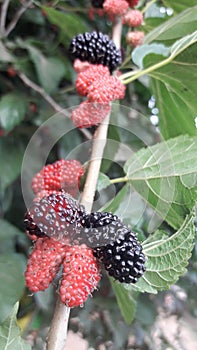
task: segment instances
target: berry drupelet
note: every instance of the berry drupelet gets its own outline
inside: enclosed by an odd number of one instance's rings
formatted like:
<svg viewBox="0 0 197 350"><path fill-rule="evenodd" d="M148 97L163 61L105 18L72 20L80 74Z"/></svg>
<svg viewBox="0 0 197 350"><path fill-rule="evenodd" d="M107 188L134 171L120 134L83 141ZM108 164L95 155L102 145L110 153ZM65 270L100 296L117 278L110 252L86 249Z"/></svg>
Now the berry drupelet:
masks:
<svg viewBox="0 0 197 350"><path fill-rule="evenodd" d="M101 64L108 67L111 72L117 68L122 62L121 53L116 47L116 46L112 40L110 40L109 36L100 32L94 31L90 33L87 32L83 34L79 34L72 39L69 50L73 58L78 58L82 61L87 61L93 64Z"/></svg>

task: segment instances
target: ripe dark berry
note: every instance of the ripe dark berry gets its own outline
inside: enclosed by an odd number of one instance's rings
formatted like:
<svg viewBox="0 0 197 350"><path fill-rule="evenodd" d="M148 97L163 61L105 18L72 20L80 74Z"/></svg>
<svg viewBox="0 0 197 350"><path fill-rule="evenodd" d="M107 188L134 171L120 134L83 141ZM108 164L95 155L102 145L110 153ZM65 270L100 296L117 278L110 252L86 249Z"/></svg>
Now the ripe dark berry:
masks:
<svg viewBox="0 0 197 350"><path fill-rule="evenodd" d="M110 276L122 283L136 283L145 271L145 257L142 251L142 247L137 239L136 235L127 228L127 233L123 232L116 241L113 242L104 246L98 247L93 250L94 254L104 266L104 267ZM125 226L123 224L123 230L125 230Z"/></svg>
<svg viewBox="0 0 197 350"><path fill-rule="evenodd" d="M79 243L85 243L89 247L94 248L109 245L107 244L112 243L129 230L125 225L124 227L122 222L117 216L107 212L92 212L94 213L84 215L81 223L83 227L80 232L78 239Z"/></svg>
<svg viewBox="0 0 197 350"><path fill-rule="evenodd" d="M69 244L73 237L76 233L76 229L81 226L80 222L84 214L84 207L78 204L73 198L68 195L64 193L58 194L52 194L47 197L43 197L39 202L34 202L30 208L25 215L24 223L28 234L37 236L41 237L46 235L55 239L60 240Z"/></svg>
<svg viewBox="0 0 197 350"><path fill-rule="evenodd" d="M33 292L41 291L46 289L55 277L60 268L60 266L63 260L65 255L65 251L66 247L65 244L52 240L51 238L45 237L46 238L41 238L36 241L34 248L28 260L27 268L25 274L26 286Z"/></svg>
<svg viewBox="0 0 197 350"><path fill-rule="evenodd" d="M108 66L110 71L112 71L118 67L122 63L121 52L116 47L113 41L109 37L101 32L94 31L90 33L87 32L83 34L79 34L72 39L69 50L73 57L74 58L78 58L82 61L87 61L93 64L101 64L105 66Z"/></svg>
<svg viewBox="0 0 197 350"><path fill-rule="evenodd" d="M103 8L103 4L105 0L91 0L91 3L94 8Z"/></svg>
<svg viewBox="0 0 197 350"><path fill-rule="evenodd" d="M82 306L89 296L96 288L100 279L100 270L99 265L97 259L93 255L92 249L88 248L84 246L75 246L67 248L63 264L63 272L62 279L59 291L61 301L69 307L73 307Z"/></svg>

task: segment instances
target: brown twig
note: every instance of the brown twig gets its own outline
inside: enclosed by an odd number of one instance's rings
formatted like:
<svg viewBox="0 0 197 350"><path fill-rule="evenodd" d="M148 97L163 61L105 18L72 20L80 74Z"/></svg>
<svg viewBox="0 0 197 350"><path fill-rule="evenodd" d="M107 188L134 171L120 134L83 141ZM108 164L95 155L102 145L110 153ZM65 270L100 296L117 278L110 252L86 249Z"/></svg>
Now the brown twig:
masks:
<svg viewBox="0 0 197 350"><path fill-rule="evenodd" d="M42 96L52 107L56 112L59 112L65 114L68 118L68 113L65 111L63 111L63 108L55 102L55 100L45 92L45 90L35 83L28 78L24 73L20 72L19 71L18 76L18 77L23 81L25 85L31 88Z"/></svg>
<svg viewBox="0 0 197 350"><path fill-rule="evenodd" d="M106 143L107 137L108 125L109 119L109 115L104 121L97 129L94 136L89 168L83 193L81 198L81 202L85 207L87 211L90 211L92 207L97 182L104 149ZM48 337L47 344L47 350L65 350L66 344L67 330L68 326L69 316L70 309L61 303L61 302L58 298L55 311ZM113 41L116 42L117 47L120 47L120 43L122 28L121 19L117 18L114 24L113 33Z"/></svg>
<svg viewBox="0 0 197 350"><path fill-rule="evenodd" d="M26 2L19 8L19 9L16 13L15 15L7 27L4 31L3 35L5 36L3 37L7 37L15 27L17 24L20 18L27 9L32 5L33 1L31 0Z"/></svg>
<svg viewBox="0 0 197 350"><path fill-rule="evenodd" d="M45 92L45 90L28 78L24 73L20 72L18 72L18 77L22 80L25 85L29 87L35 91L45 99L45 101L47 101L55 111L64 115L67 117L70 117L70 113L69 113L58 104L56 102L52 97ZM92 137L91 133L87 130L85 129L81 129L81 131L86 138L90 140Z"/></svg>
<svg viewBox="0 0 197 350"><path fill-rule="evenodd" d="M0 23L0 32L2 36L4 35L6 22L8 8L9 6L10 0L4 0L2 5L1 8Z"/></svg>

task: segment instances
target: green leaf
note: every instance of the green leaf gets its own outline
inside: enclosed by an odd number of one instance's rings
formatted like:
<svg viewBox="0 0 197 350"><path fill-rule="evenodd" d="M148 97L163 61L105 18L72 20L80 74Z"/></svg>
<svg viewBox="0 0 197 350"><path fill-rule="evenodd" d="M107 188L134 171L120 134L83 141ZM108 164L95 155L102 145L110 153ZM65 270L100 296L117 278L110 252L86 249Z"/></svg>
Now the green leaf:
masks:
<svg viewBox="0 0 197 350"><path fill-rule="evenodd" d="M157 213L173 227L177 229L179 228L184 219L186 214L188 214L195 204L197 194L195 190L196 184L197 160L197 137L190 137L185 135L142 149L133 155L126 163L124 169L131 184L135 189L154 209Z"/></svg>
<svg viewBox="0 0 197 350"><path fill-rule="evenodd" d="M22 232L16 227L11 224L7 221L2 219L0 219L0 233L1 231L0 238L0 252L2 253L6 251L7 253L10 252L14 251L16 242L15 240L17 236L19 236L23 237L24 235L24 233Z"/></svg>
<svg viewBox="0 0 197 350"><path fill-rule="evenodd" d="M176 14L183 11L196 5L196 0L189 0L191 1L185 0L181 0L177 1L171 0L163 0L163 4L168 8L172 8Z"/></svg>
<svg viewBox="0 0 197 350"><path fill-rule="evenodd" d="M188 48L174 59L172 62L150 73L152 91L156 98L157 106L159 109L160 124L159 124L162 135L166 139L185 133L192 135L196 135L195 119L197 107L197 101L196 97L197 91L197 86L195 83L197 77L196 56L197 44L194 44ZM182 47L184 40L181 40L173 45L171 49L172 51L172 55L174 55L177 49Z"/></svg>
<svg viewBox="0 0 197 350"><path fill-rule="evenodd" d="M3 129L7 131L10 131L16 126L24 119L27 107L27 98L22 95L14 93L10 93L3 96L0 101L0 124Z"/></svg>
<svg viewBox="0 0 197 350"><path fill-rule="evenodd" d="M53 24L60 28L61 33L60 36L60 41L67 45L70 40L71 39L79 33L83 33L87 31L88 30L87 25L88 24L83 23L81 17L75 14L70 14L63 12L61 12L57 10L50 7L43 6L42 9L46 12L48 20Z"/></svg>
<svg viewBox="0 0 197 350"><path fill-rule="evenodd" d="M0 254L0 279L2 282L0 285L0 323L6 318L10 311L16 301L20 299L24 291L24 272L25 266L24 257L19 254Z"/></svg>
<svg viewBox="0 0 197 350"><path fill-rule="evenodd" d="M102 207L99 211L105 211L115 213L116 211L119 207L128 190L128 185L125 185L117 194L110 202L106 203L106 205Z"/></svg>
<svg viewBox="0 0 197 350"><path fill-rule="evenodd" d="M150 54L154 54L161 55L165 57L169 56L170 50L169 48L162 44L152 43L154 44L144 44L137 47L132 51L132 59L134 63L142 69L144 67L143 63L144 57Z"/></svg>
<svg viewBox="0 0 197 350"><path fill-rule="evenodd" d="M125 289L124 285L122 285L119 283L118 283L111 278L110 279L111 283L121 312L124 319L127 324L130 324L133 320L135 315L136 307L136 301L137 293L130 290Z"/></svg>
<svg viewBox="0 0 197 350"><path fill-rule="evenodd" d="M17 325L17 321L16 317L19 305L18 301L13 308L12 312L11 313L7 319L1 324L0 329L0 348L6 350L31 350L31 347L21 338L20 334L20 330L18 326Z"/></svg>
<svg viewBox="0 0 197 350"><path fill-rule="evenodd" d="M49 94L55 91L61 79L64 77L65 73L65 67L63 63L59 58L55 57L50 57L48 58L43 55L38 49L30 45L25 45L28 50L30 54L30 56L35 66L39 81L42 86Z"/></svg>
<svg viewBox="0 0 197 350"><path fill-rule="evenodd" d="M117 216L121 217L125 224L130 225L132 226L130 227L139 226L142 221L146 205L145 201L142 198L135 190L134 192L131 186L130 186L129 190L128 190L126 195L121 202L118 209L114 212Z"/></svg>
<svg viewBox="0 0 197 350"><path fill-rule="evenodd" d="M170 19L159 26L158 26L148 34L147 34L145 38L144 43L150 43L154 41L157 41L162 42L167 45L171 44L176 40L181 38L186 35L193 33L196 29L197 13L197 6L190 8L189 9L187 5L187 9L179 14Z"/></svg>
<svg viewBox="0 0 197 350"><path fill-rule="evenodd" d="M0 160L1 158L0 167L0 190L5 190L5 188L9 185L19 176L21 169L22 162L24 151L24 147L20 142L16 143L15 140L13 140L6 138L0 138Z"/></svg>
<svg viewBox="0 0 197 350"><path fill-rule="evenodd" d="M120 141L119 133L117 127L113 125L113 114L111 119L110 117L110 120L111 122L108 129L107 142L105 147L102 161L101 166L101 171L104 173L106 173L109 169L115 156L118 150L120 145L119 141ZM111 107L113 108L112 113L116 114L116 108L118 109L119 108L118 104L117 107L115 104Z"/></svg>
<svg viewBox="0 0 197 350"><path fill-rule="evenodd" d="M0 40L0 62L13 62L14 60L14 58L9 52L3 43Z"/></svg>
<svg viewBox="0 0 197 350"><path fill-rule="evenodd" d="M166 237L166 233L161 231L157 231L143 243L143 251L147 258L146 267L146 271L133 288L141 292L156 293L161 290L166 290L177 281L179 277L185 273L189 258L191 257L191 253L194 246L194 240L195 236L194 227L194 219L193 215L188 215L185 219L184 223L176 233L169 237Z"/></svg>
<svg viewBox="0 0 197 350"><path fill-rule="evenodd" d="M99 192L104 189L111 185L111 184L110 180L108 176L100 172L99 175L97 185L97 191Z"/></svg>

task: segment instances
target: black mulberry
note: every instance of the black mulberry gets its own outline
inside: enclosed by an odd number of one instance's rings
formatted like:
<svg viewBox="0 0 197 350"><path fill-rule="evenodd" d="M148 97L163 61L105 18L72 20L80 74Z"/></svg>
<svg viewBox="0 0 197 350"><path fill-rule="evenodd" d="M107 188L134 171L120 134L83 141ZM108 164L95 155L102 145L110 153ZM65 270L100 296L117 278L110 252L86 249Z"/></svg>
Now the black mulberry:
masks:
<svg viewBox="0 0 197 350"><path fill-rule="evenodd" d="M104 265L104 267L110 276L122 283L136 283L140 277L144 274L145 270L145 257L142 251L142 247L137 239L136 235L128 228L126 234L124 233L125 227L123 225L123 234L115 241L105 246L98 247L93 250L94 256L98 258L100 262Z"/></svg>
<svg viewBox="0 0 197 350"><path fill-rule="evenodd" d="M115 43L111 40L110 40L109 36L100 32L94 31L90 33L87 32L83 34L79 34L72 39L69 50L73 58L77 58L83 61L87 61L93 64L101 64L108 67L111 72L115 69L120 65L122 61L121 54L120 50L117 49Z"/></svg>
<svg viewBox="0 0 197 350"><path fill-rule="evenodd" d="M117 216L107 212L92 212L94 213L84 215L81 221L83 228L79 231L79 235L77 240L79 244L85 243L89 247L94 249L98 247L105 246L117 240L122 234L127 232L128 229Z"/></svg>

